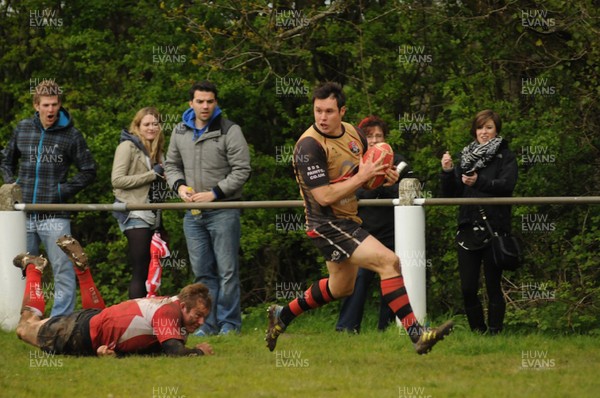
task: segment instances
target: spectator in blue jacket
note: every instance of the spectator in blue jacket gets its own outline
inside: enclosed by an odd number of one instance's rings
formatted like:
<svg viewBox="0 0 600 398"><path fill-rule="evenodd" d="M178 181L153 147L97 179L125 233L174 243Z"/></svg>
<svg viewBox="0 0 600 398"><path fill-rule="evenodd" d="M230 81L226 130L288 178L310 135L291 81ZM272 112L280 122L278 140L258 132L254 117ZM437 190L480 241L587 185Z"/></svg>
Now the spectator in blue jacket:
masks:
<svg viewBox="0 0 600 398"><path fill-rule="evenodd" d="M81 190L93 182L96 176L96 164L83 136L74 126L73 121L67 110L62 107L62 89L55 81L44 80L36 88L33 97L34 116L18 123L9 142L4 150L1 166L4 183L16 183L21 187L24 203L39 204L58 204L66 202ZM28 212L27 217L27 251L32 255L40 255L40 243L43 244L52 267L54 278L54 301L51 316L67 315L73 312L76 299L76 277L70 260L56 244L57 239L64 235L71 235L69 212L57 211L55 212ZM78 171L68 177L73 165Z"/></svg>

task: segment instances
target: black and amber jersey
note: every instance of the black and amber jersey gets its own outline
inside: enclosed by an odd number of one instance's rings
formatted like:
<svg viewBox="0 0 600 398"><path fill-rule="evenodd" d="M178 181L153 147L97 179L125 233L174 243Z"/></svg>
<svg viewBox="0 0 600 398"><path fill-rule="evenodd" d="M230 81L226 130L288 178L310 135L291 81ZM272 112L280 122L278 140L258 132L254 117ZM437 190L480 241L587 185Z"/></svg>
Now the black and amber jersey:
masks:
<svg viewBox="0 0 600 398"><path fill-rule="evenodd" d="M350 124L342 122L342 133L338 136L330 136L323 133L314 125L305 131L296 144L294 151L293 162L295 175L304 201L307 227L310 231L319 225L338 218L350 219L360 223L361 219L357 216L358 202L354 192L350 195L329 206L320 206L310 191L315 188L339 182L349 178L356 173L367 144L366 137Z"/></svg>

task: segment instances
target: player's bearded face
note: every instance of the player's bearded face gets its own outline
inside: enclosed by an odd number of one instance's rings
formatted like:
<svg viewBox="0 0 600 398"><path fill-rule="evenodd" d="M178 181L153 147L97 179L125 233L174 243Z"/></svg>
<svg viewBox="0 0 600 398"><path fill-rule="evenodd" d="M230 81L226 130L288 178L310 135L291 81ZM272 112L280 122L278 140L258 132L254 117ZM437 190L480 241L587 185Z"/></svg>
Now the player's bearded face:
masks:
<svg viewBox="0 0 600 398"><path fill-rule="evenodd" d="M330 135L337 135L341 133L341 122L346 110L345 106L338 108L337 101L333 96L325 99L315 99L313 106L315 121L315 123L319 130L324 133Z"/></svg>
<svg viewBox="0 0 600 398"><path fill-rule="evenodd" d="M208 315L210 311L203 303L199 302L196 306L188 310L185 306L182 306L183 324L188 333L192 333L204 324L204 320Z"/></svg>

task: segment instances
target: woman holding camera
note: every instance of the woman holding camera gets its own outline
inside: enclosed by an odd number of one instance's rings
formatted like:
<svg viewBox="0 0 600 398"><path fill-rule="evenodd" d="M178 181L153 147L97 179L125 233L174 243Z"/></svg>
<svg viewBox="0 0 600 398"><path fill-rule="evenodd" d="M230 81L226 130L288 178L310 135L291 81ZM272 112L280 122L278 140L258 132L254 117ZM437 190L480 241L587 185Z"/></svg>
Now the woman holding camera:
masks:
<svg viewBox="0 0 600 398"><path fill-rule="evenodd" d="M482 217L482 208L494 231L500 234L509 233L511 228L511 205L460 205L458 215L458 228L456 239L458 246L458 265L465 310L471 330L483 333L496 334L502 330L506 306L501 286L502 269L494 265L491 247L489 243L490 234ZM475 116L470 131L474 140L463 149L456 166L453 162L451 155L447 152L442 156L441 165L443 170L441 174L442 192L447 197L511 197L517 181L518 168L515 154L509 150L507 141L500 136L501 120L498 114L491 110L483 110ZM482 304L478 296L480 273L482 262L489 305L486 325Z"/></svg>

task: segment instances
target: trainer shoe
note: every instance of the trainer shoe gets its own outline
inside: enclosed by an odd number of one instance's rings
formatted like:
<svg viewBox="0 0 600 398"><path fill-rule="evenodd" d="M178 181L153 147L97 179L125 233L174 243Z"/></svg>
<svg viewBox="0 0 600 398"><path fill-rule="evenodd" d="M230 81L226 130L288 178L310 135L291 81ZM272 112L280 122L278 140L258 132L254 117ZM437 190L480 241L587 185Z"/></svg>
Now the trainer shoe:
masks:
<svg viewBox="0 0 600 398"><path fill-rule="evenodd" d="M202 337L206 337L209 335L200 328L198 328L193 334L195 336Z"/></svg>
<svg viewBox="0 0 600 398"><path fill-rule="evenodd" d="M35 268L42 272L42 273L48 262L43 256L35 256L28 253L22 253L14 257L13 261L13 265L21 269L23 278L25 278L27 265L34 264Z"/></svg>
<svg viewBox="0 0 600 398"><path fill-rule="evenodd" d="M450 320L435 328L430 329L423 332L418 340L415 344L416 352L420 355L428 353L436 343L444 339L444 337L448 335L452 332L454 324L452 320Z"/></svg>
<svg viewBox="0 0 600 398"><path fill-rule="evenodd" d="M277 342L277 338L285 331L286 327L281 320L279 316L283 307L278 305L271 305L268 309L268 328L266 332L265 340L270 351L274 350Z"/></svg>
<svg viewBox="0 0 600 398"><path fill-rule="evenodd" d="M88 261L86 253L83 250L79 242L75 238L70 235L64 235L58 239L56 243L61 250L67 255L72 262L80 271L84 271L88 269Z"/></svg>

